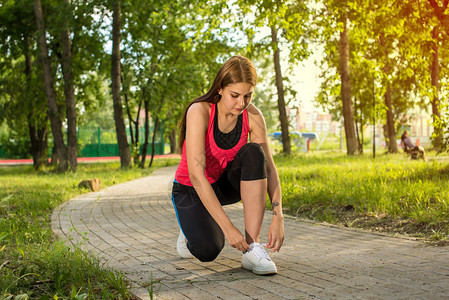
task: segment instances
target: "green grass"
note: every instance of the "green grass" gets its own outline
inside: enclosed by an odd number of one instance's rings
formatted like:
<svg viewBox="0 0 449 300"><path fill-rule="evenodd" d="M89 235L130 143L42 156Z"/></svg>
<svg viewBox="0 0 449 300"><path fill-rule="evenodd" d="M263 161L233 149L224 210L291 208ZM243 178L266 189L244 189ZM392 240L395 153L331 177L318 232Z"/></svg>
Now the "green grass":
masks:
<svg viewBox="0 0 449 300"><path fill-rule="evenodd" d="M277 156L275 159L281 181L284 209L289 214L347 226L354 226L389 232L397 232L430 239L447 240L449 232L449 191L448 187L449 173L449 161L433 161L427 162L411 160L402 154L390 155L379 155L374 159L369 155L349 157L342 153L334 152L322 153L303 154L291 157Z"/></svg>
<svg viewBox="0 0 449 300"><path fill-rule="evenodd" d="M149 175L158 167L177 164L180 159L155 159L152 169L143 169L135 168L127 170L121 170L118 163L80 164L77 173L55 173L50 170L37 172L30 166L0 167L0 299L14 299L18 296L47 299L54 297L76 299L127 299L131 298L128 284L122 274L105 267L94 257L77 247L70 249L61 241L55 239L50 227L49 216L55 207L79 194L87 192L87 190L78 188L78 184L82 179L99 178L103 187Z"/></svg>

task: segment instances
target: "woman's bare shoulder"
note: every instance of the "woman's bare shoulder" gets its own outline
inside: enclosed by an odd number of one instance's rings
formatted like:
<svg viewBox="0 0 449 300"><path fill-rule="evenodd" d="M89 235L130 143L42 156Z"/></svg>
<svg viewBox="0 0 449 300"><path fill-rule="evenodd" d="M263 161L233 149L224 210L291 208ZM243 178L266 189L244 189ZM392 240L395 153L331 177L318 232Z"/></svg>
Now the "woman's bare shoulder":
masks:
<svg viewBox="0 0 449 300"><path fill-rule="evenodd" d="M194 111L199 112L209 112L211 107L211 103L205 102L196 102L198 103L193 103L189 108L188 112Z"/></svg>
<svg viewBox="0 0 449 300"><path fill-rule="evenodd" d="M260 109L255 106L255 105L251 103L248 107L247 109L249 118L252 120L258 121L262 121L263 119L263 115Z"/></svg>
<svg viewBox="0 0 449 300"><path fill-rule="evenodd" d="M199 103L195 103L190 106L187 112L187 118L190 119L195 120L195 122L202 121L206 121L208 122L210 114L210 110L211 104L207 102L197 102Z"/></svg>

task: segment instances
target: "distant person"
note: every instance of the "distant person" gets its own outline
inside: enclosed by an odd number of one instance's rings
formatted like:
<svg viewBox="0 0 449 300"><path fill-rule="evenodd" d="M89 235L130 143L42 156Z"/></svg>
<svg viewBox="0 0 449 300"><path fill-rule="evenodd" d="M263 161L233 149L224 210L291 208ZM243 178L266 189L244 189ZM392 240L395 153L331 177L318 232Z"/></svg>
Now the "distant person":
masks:
<svg viewBox="0 0 449 300"><path fill-rule="evenodd" d="M404 130L404 132L401 137L401 143L403 148L405 152L410 153L412 154L412 158L416 158L415 159L418 157L413 157L413 151L414 151L420 154L424 161L427 161L425 153L425 149L421 146L415 146L412 142L408 134L408 130Z"/></svg>
<svg viewBox="0 0 449 300"><path fill-rule="evenodd" d="M177 242L177 251L182 258L194 257L203 262L212 261L219 255L227 239L228 244L242 253L242 267L260 275L277 273L276 266L263 247L279 252L284 240L284 226L281 199L281 189L277 171L270 151L265 122L261 111L251 103L257 79L256 69L250 60L241 56L234 56L224 63L218 72L209 91L192 102L187 107L181 123L180 144L183 150L181 160L176 172L172 192L172 198L181 230ZM232 223L222 206L239 202L243 202L245 231L243 235ZM272 219L268 231L267 245L259 243L268 192L272 206Z"/></svg>

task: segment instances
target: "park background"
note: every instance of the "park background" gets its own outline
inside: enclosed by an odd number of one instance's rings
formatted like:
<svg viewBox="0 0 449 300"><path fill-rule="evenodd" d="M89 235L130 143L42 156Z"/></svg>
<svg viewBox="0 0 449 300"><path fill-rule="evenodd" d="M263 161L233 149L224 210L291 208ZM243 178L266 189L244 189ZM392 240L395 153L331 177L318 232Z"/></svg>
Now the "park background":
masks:
<svg viewBox="0 0 449 300"><path fill-rule="evenodd" d="M449 168L446 156L448 148L448 52L449 10L447 0L317 1L139 1L99 0L93 1L3 0L0 4L0 154L5 158L32 158L33 166L1 167L0 172L0 296L10 299L20 297L131 298L123 275L102 265L94 258L78 249L70 250L52 234L47 217L56 206L86 191L78 188L78 182L88 178L100 178L103 187L151 174L155 168L179 163L179 155L162 158L158 154L177 153L177 123L186 105L193 99L206 92L220 65L232 55L239 54L252 58L257 68L259 79L253 103L262 110L266 121L281 182L285 213L322 222L409 236L433 245L446 245L449 235L449 197L447 187ZM404 129L410 130L413 141L426 147L429 162L411 160L400 148L398 140ZM100 149L118 156L115 162L83 164L80 156L102 156ZM319 139L309 140L309 153L303 150L308 141L297 137L311 132L317 133Z"/></svg>
<svg viewBox="0 0 449 300"><path fill-rule="evenodd" d="M341 149L352 155L371 148L374 142L380 151L398 152L398 140L404 129L410 130L414 142L444 152L447 144L447 46L447 3L434 1L361 3L305 1L279 2L274 1L158 2L138 1L119 3L104 1L42 2L38 11L30 1L3 1L1 8L1 65L2 73L0 107L0 156L7 158L32 158L37 169L53 154L61 170L77 168L76 156L121 156L122 167L131 166L131 159L143 168L147 154L177 153L177 123L187 103L206 91L220 64L234 54L246 55L256 63L260 78L254 102L264 112L269 132L281 132L282 153L291 154L290 134L297 132L317 132L321 142L312 149Z"/></svg>

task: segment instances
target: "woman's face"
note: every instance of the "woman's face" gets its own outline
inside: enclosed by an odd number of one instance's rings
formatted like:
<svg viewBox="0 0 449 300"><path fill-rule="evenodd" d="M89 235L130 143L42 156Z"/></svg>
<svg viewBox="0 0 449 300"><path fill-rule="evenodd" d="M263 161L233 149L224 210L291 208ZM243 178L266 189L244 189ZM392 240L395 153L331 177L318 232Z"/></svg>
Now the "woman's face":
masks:
<svg viewBox="0 0 449 300"><path fill-rule="evenodd" d="M223 88L219 90L219 93L222 97L220 101L225 109L229 112L235 115L241 114L248 106L250 104L255 87L249 83L242 82L230 84Z"/></svg>

